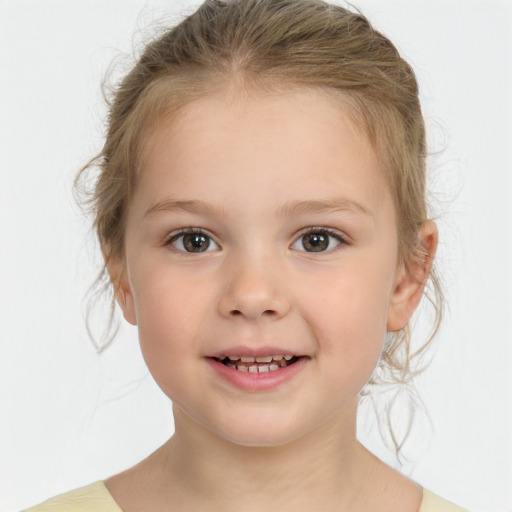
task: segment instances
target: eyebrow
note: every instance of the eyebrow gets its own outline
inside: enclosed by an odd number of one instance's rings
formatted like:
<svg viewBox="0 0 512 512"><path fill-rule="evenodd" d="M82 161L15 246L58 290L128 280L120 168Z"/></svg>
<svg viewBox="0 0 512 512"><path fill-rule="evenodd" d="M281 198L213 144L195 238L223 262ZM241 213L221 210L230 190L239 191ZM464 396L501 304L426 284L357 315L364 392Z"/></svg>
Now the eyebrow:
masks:
<svg viewBox="0 0 512 512"><path fill-rule="evenodd" d="M164 199L153 204L144 214L144 218L155 214L159 212L179 212L179 211L199 214L201 213L221 216L225 211L224 207L219 208L207 202L196 200L184 200Z"/></svg>
<svg viewBox="0 0 512 512"><path fill-rule="evenodd" d="M299 200L286 203L277 209L277 215L281 217L292 217L309 213L331 213L341 211L345 211L362 214L369 216L373 216L372 212L364 205L354 200L346 198L334 198L323 200ZM225 214L226 209L200 200L185 200L165 199L152 204L144 214L144 218L151 216L159 212L183 212L221 216Z"/></svg>
<svg viewBox="0 0 512 512"><path fill-rule="evenodd" d="M312 213L330 213L340 211L347 211L366 215L373 216L372 212L364 205L354 200L340 197L341 198L335 198L323 200L293 201L285 204L278 209L277 213L281 216L289 216L291 217L303 214Z"/></svg>

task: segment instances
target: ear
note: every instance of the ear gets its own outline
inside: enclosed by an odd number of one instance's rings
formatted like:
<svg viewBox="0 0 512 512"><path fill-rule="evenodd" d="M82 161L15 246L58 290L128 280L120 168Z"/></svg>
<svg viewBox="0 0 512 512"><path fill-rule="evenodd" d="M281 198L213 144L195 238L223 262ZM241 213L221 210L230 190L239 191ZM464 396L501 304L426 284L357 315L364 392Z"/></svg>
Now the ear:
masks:
<svg viewBox="0 0 512 512"><path fill-rule="evenodd" d="M102 247L102 251L106 262L107 268L114 290L115 298L122 310L124 318L132 325L136 325L137 324L132 290L127 276L124 258L112 257L108 247Z"/></svg>
<svg viewBox="0 0 512 512"><path fill-rule="evenodd" d="M418 235L419 243L418 249L411 257L409 265L401 264L398 269L391 298L388 312L387 327L387 331L398 331L404 328L408 323L412 315L420 301L431 270L434 257L437 249L438 239L438 233L436 225L433 221L426 221L420 226Z"/></svg>

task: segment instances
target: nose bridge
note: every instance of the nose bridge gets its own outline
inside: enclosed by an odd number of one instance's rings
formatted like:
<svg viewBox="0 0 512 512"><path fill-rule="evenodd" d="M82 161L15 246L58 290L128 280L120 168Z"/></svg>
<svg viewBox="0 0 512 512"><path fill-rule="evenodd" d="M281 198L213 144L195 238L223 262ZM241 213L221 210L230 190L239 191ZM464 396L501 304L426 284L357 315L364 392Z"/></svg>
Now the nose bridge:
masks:
<svg viewBox="0 0 512 512"><path fill-rule="evenodd" d="M283 270L273 256L267 252L262 252L249 254L240 252L227 259L225 263L225 284L219 306L222 314L229 317L242 316L247 319L254 320L264 317L279 318L285 315L289 309L289 302L283 284L282 274Z"/></svg>

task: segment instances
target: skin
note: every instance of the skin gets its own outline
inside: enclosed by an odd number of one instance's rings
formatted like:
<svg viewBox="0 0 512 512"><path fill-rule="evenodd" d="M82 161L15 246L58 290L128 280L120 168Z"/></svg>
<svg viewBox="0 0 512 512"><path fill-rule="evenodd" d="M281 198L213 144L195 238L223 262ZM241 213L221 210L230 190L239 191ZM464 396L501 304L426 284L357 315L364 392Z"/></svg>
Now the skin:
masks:
<svg viewBox="0 0 512 512"><path fill-rule="evenodd" d="M127 215L124 258L111 261L109 271L116 277L117 297L127 321L138 326L142 352L153 378L173 402L176 429L173 437L145 461L105 482L111 494L125 512L134 510L177 511L265 511L270 503L281 510L418 511L422 489L382 463L357 442L355 428L359 393L370 378L381 355L386 332L404 327L419 302L429 269L425 263L407 270L399 263L395 208L377 157L367 138L331 100L319 92L305 91L287 95L246 97L209 96L186 106L177 120L162 122L143 147L143 171ZM302 370L280 385L266 391L250 391L233 386L212 369L210 356L240 345L255 349L262 346L279 347L283 352L304 356ZM205 252L186 252L179 229L200 228L211 244ZM318 227L331 229L327 249L317 252L305 250L306 229L327 237ZM437 243L436 225L427 221L420 230L421 246L433 257Z"/></svg>

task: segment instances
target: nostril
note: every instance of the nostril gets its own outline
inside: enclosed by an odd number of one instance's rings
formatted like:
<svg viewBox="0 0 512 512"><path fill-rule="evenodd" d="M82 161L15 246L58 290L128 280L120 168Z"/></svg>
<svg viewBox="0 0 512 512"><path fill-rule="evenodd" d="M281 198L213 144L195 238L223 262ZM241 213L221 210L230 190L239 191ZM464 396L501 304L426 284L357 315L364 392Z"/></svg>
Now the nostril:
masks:
<svg viewBox="0 0 512 512"><path fill-rule="evenodd" d="M274 310L269 310L264 310L261 314L261 316L272 316L270 317L277 315L277 312ZM238 309L230 311L232 312L229 313L234 316L242 316L245 314L240 310L236 310Z"/></svg>

